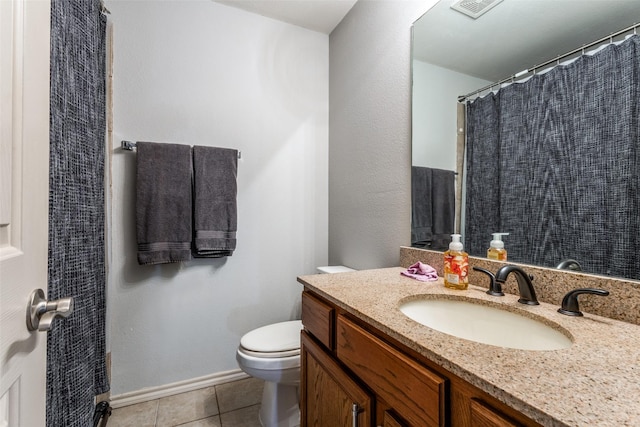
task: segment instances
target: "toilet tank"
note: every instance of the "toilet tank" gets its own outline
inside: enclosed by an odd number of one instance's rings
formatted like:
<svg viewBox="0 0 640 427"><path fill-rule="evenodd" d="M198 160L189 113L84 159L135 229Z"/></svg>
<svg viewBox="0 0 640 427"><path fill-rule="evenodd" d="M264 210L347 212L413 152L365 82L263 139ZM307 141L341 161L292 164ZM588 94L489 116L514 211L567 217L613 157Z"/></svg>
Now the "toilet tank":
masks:
<svg viewBox="0 0 640 427"><path fill-rule="evenodd" d="M321 267L317 267L317 270L319 274L328 274L337 273L350 272L357 271L353 269L345 266L323 266Z"/></svg>

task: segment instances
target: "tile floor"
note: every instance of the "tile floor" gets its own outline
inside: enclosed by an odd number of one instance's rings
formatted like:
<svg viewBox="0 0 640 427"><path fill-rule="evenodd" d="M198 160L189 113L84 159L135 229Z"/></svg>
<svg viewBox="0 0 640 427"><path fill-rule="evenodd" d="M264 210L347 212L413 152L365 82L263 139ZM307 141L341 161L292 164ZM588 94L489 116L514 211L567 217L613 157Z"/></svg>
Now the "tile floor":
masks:
<svg viewBox="0 0 640 427"><path fill-rule="evenodd" d="M108 420L107 427L260 427L258 414L264 381L252 378L248 378L236 381L125 407L114 409Z"/></svg>

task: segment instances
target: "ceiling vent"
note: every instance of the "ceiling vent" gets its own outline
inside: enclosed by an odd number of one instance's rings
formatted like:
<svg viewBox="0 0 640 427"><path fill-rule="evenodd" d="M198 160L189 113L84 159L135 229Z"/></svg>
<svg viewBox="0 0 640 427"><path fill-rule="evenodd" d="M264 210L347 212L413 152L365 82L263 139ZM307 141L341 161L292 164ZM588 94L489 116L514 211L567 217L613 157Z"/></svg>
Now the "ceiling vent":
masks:
<svg viewBox="0 0 640 427"><path fill-rule="evenodd" d="M498 4L504 0L457 0L451 7L451 8L468 16L474 19L476 19L487 12Z"/></svg>

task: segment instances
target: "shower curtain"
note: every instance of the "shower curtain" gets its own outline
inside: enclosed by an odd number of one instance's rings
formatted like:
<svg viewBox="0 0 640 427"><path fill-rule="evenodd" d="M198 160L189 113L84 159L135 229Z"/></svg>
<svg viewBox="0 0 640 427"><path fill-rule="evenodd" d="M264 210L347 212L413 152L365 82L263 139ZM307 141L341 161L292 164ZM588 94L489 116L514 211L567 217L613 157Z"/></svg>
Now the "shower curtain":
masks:
<svg viewBox="0 0 640 427"><path fill-rule="evenodd" d="M94 397L109 390L105 359L105 262L104 239L104 171L105 131L105 42L106 20L102 13L99 0L51 0L50 172L48 298L52 300L69 296L74 297L74 311L68 318L56 321L48 334L47 363L47 403L46 414L48 427L87 427L93 425Z"/></svg>
<svg viewBox="0 0 640 427"><path fill-rule="evenodd" d="M556 67L547 73L534 76L524 83L511 84L495 93L475 100L467 106L467 192L465 246L472 255L484 256L493 232L510 232L505 239L509 260L553 267L567 258L578 260L587 272L640 279L640 211L640 87L640 36L632 36L619 45L610 45L592 56L584 55L570 64Z"/></svg>

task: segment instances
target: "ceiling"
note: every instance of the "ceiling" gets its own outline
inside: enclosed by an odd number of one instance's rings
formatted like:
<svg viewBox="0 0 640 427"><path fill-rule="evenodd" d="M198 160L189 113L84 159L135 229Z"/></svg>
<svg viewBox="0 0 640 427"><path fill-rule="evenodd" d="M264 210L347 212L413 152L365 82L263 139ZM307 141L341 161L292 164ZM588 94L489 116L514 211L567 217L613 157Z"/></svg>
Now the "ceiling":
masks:
<svg viewBox="0 0 640 427"><path fill-rule="evenodd" d="M357 1L355 0L213 0L219 3L238 8L264 16L299 26L308 29L326 34L330 33L344 17Z"/></svg>
<svg viewBox="0 0 640 427"><path fill-rule="evenodd" d="M640 0L504 0L476 20L449 8L457 0L441 0L414 24L414 56L424 61L449 69L490 81L497 81L601 38L640 21ZM213 0L220 3L326 34L331 32L355 4L357 0Z"/></svg>
<svg viewBox="0 0 640 427"><path fill-rule="evenodd" d="M491 81L498 81L630 26L640 21L640 0L504 0L476 20L449 8L456 0L441 0L414 24L414 57L442 67Z"/></svg>

